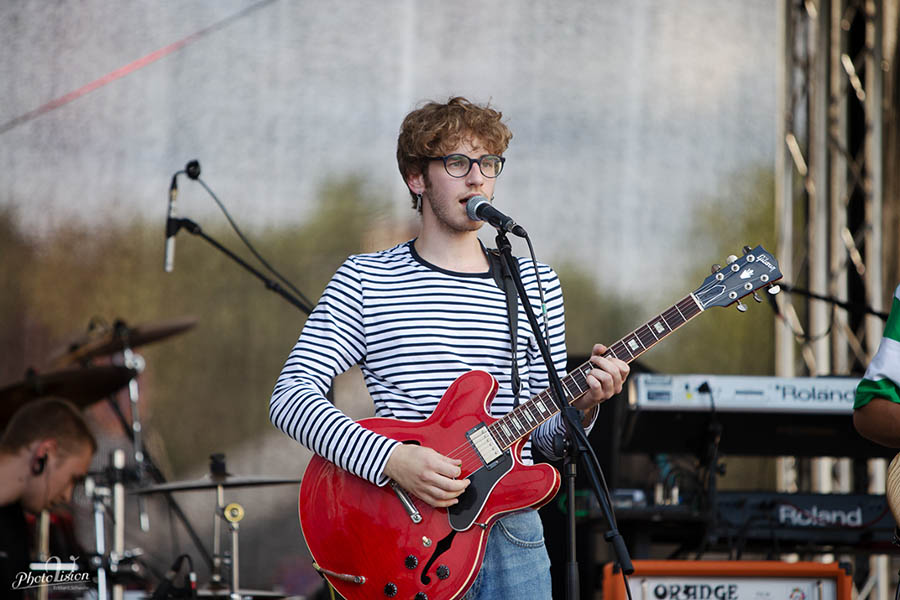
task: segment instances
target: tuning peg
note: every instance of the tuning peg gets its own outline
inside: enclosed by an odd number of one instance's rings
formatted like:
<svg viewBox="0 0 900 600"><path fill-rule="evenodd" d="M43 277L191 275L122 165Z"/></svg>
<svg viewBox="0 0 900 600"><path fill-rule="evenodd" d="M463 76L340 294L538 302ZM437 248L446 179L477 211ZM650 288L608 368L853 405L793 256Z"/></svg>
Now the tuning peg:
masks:
<svg viewBox="0 0 900 600"><path fill-rule="evenodd" d="M773 284L767 288L767 292L772 295L774 295L778 294L781 290L780 286L776 284Z"/></svg>
<svg viewBox="0 0 900 600"><path fill-rule="evenodd" d="M735 262L738 258L734 255L729 255L726 260L727 265L728 264L731 264Z"/></svg>
<svg viewBox="0 0 900 600"><path fill-rule="evenodd" d="M753 293L753 297L754 299L757 303L761 303L762 301L762 300L757 293L757 292L754 291Z"/></svg>
<svg viewBox="0 0 900 600"><path fill-rule="evenodd" d="M737 302L737 308L739 312L746 312L749 308L739 300Z"/></svg>
<svg viewBox="0 0 900 600"><path fill-rule="evenodd" d="M718 271L722 268L720 264L713 264L711 267L711 273L715 274Z"/></svg>

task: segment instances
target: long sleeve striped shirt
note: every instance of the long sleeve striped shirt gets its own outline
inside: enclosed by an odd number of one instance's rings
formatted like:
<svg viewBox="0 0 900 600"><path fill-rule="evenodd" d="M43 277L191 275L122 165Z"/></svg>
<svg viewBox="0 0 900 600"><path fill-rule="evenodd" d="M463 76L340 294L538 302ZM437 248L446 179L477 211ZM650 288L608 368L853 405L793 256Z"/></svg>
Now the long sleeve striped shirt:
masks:
<svg viewBox="0 0 900 600"><path fill-rule="evenodd" d="M350 419L324 397L334 377L358 363L375 406L375 416L415 421L429 417L445 391L457 377L475 368L487 371L497 379L500 388L491 406L492 417L502 417L514 407L514 395L511 383L511 348L505 291L498 287L491 273L457 273L438 268L418 256L411 241L380 252L351 256L339 267L307 321L278 378L270 403L270 418L277 427L324 458L379 486L388 482L382 471L397 442L366 429ZM549 386L547 372L521 303L517 326L517 361L523 402ZM558 277L548 265L538 265L548 312L549 347L556 370L563 376L566 359L563 299ZM535 443L546 456L554 457L553 436L565 429L558 413L536 428L523 451L523 462L531 462L531 442ZM531 306L540 315L540 298L533 263L519 257L520 270Z"/></svg>

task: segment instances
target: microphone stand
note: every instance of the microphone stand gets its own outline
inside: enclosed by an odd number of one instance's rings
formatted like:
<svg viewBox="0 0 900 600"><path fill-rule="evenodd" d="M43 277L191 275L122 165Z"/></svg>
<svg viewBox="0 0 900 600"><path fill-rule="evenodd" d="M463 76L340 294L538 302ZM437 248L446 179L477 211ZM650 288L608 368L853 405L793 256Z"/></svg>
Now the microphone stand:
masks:
<svg viewBox="0 0 900 600"><path fill-rule="evenodd" d="M311 314L312 308L294 296L275 281L267 277L253 266L249 264L213 238L206 234L198 224L188 218L171 218L167 219L167 231L174 235L182 228L206 241L263 282L266 288L276 293L307 315Z"/></svg>
<svg viewBox="0 0 900 600"><path fill-rule="evenodd" d="M565 401L566 396L560 379L523 284L518 269L514 268L511 245L505 231L498 229L496 244L507 271L512 277L545 364L553 393L566 428L566 440L564 444L564 469L567 482L568 497L567 550L567 599L572 600L579 598L579 582L575 540L576 530L574 500L576 465L580 459L609 528L603 538L611 545L624 574L631 574L634 570L629 554L615 521L611 504L601 485L602 474L599 464L593 460L586 434L582 425L579 411Z"/></svg>
<svg viewBox="0 0 900 600"><path fill-rule="evenodd" d="M878 317L883 321L887 321L889 314L881 311L878 311L867 305L859 303L852 303L841 301L833 297L820 295L794 286L786 283L779 283L780 287L784 290L790 293L796 293L805 297L830 303L849 312L861 310L866 314L872 315Z"/></svg>

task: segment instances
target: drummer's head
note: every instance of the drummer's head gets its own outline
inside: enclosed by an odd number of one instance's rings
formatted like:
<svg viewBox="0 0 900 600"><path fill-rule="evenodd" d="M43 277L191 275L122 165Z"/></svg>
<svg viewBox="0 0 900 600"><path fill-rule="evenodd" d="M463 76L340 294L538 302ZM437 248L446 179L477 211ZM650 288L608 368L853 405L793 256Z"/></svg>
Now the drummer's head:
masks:
<svg viewBox="0 0 900 600"><path fill-rule="evenodd" d="M54 398L47 398L28 403L15 413L0 438L0 455L16 456L28 463L27 480L24 493L20 500L26 510L36 513L57 503L70 501L74 486L86 475L97 445L96 440L76 407L67 401Z"/></svg>

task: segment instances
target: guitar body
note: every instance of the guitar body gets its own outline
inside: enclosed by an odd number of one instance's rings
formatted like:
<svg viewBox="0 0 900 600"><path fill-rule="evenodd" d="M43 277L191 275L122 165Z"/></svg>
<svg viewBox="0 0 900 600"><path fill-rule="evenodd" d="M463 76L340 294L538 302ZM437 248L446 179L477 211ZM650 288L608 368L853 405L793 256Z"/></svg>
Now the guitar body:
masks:
<svg viewBox="0 0 900 600"><path fill-rule="evenodd" d="M332 585L348 600L392 597L403 598L453 599L462 597L474 581L483 560L490 527L505 513L542 505L553 498L561 483L559 474L550 464L524 465L521 461L522 437L489 467L464 470L462 475L472 481L457 505L448 509L436 509L412 495L407 495L420 519L416 523L392 486L378 487L315 455L306 469L300 489L299 512L302 531L314 559ZM450 457L471 446L465 434L477 426L498 421L487 414L498 387L493 377L484 371L472 371L459 377L447 390L432 415L423 422L411 422L385 418L372 418L359 421L362 426L398 441L424 445Z"/></svg>

